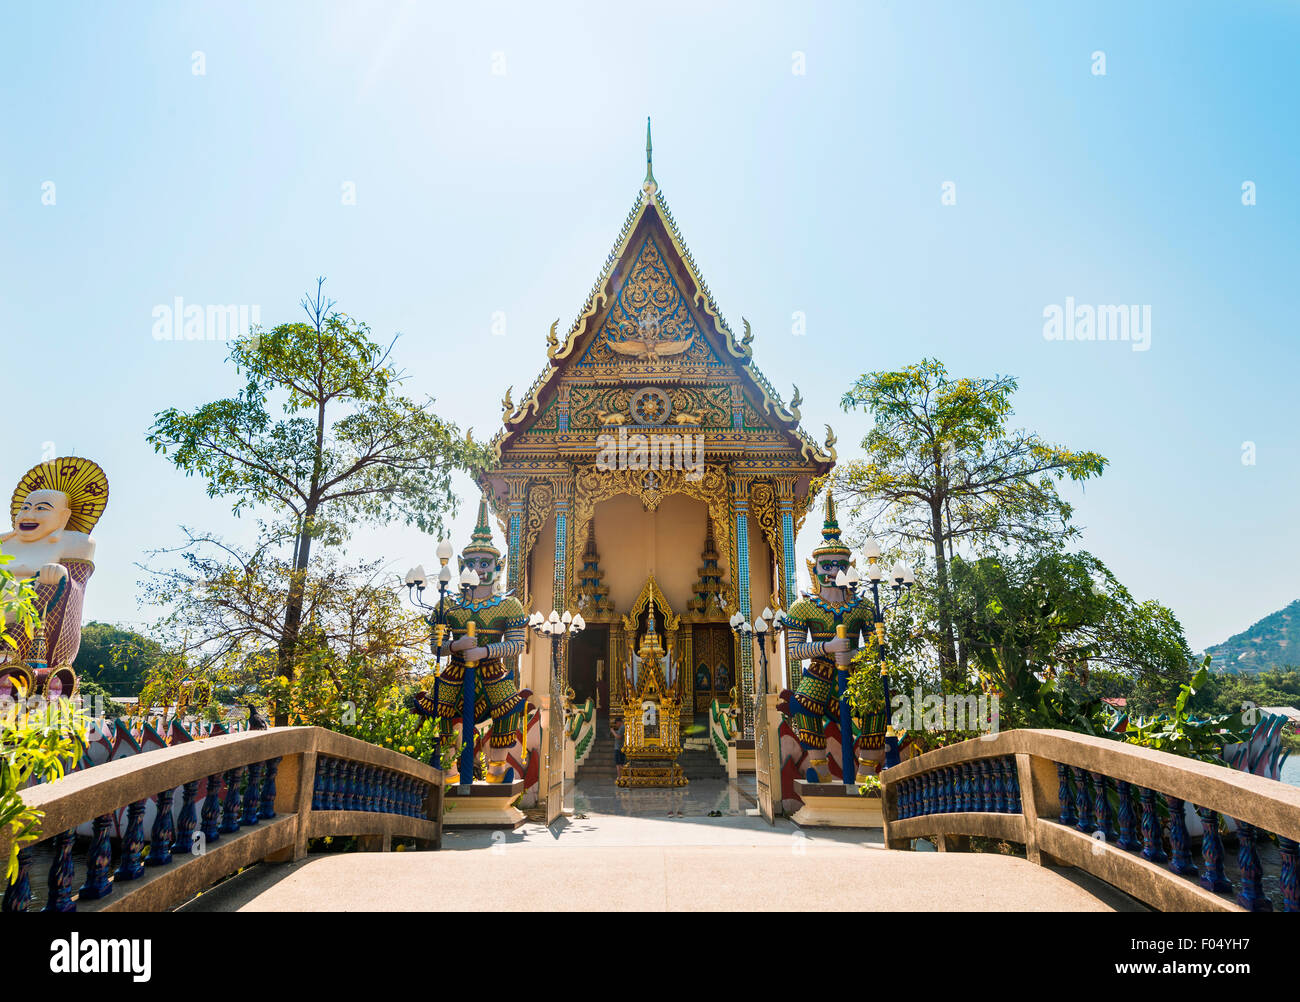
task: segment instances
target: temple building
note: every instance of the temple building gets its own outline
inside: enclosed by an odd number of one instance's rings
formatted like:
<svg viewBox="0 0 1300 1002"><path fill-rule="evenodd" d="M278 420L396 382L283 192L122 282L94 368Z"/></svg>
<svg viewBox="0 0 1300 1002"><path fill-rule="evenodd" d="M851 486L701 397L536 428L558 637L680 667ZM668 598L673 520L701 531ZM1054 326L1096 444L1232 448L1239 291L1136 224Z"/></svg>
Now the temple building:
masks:
<svg viewBox="0 0 1300 1002"><path fill-rule="evenodd" d="M630 660L644 641L650 613L673 668L683 726L716 699L725 706L738 698L746 737L753 737L754 650L737 640L727 621L738 610L750 620L764 608L788 608L797 596L794 541L820 483L835 463L834 434L822 445L800 430L799 390L786 402L755 365L748 321L740 338L723 318L655 182L648 125L645 176L640 192L573 325L561 336L552 325L541 372L516 403L505 393L503 426L492 441L496 462L480 478L508 544L507 585L528 610L580 612L588 625L569 647L561 675L580 703L592 698L600 715L622 716ZM531 638L517 665L520 684L543 696L549 692L550 645ZM781 655L773 653L769 693L781 687Z"/></svg>

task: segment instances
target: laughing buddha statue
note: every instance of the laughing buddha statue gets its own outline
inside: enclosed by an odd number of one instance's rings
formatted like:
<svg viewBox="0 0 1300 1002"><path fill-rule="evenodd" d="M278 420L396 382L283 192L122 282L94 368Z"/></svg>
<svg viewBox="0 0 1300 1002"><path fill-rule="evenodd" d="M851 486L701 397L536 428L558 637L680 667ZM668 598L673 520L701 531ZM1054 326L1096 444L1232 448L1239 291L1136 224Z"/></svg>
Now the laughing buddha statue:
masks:
<svg viewBox="0 0 1300 1002"><path fill-rule="evenodd" d="M12 531L0 535L0 553L13 559L2 565L15 579L29 581L35 592L35 605L42 618L41 629L33 639L6 614L3 633L13 643L0 645L0 690L11 693L17 678L30 695L71 696L76 681L71 667L80 647L82 613L86 584L94 569L95 542L89 534L107 506L108 484L103 470L93 461L75 457L61 457L40 464L23 475L11 499Z"/></svg>

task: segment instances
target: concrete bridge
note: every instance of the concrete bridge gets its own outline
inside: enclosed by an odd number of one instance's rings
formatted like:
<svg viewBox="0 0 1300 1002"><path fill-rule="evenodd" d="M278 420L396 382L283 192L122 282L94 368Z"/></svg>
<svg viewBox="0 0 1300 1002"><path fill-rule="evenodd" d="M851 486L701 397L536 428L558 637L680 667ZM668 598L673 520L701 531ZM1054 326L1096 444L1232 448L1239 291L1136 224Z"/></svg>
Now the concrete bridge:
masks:
<svg viewBox="0 0 1300 1002"><path fill-rule="evenodd" d="M928 753L884 773L884 829L799 829L783 817L771 826L745 812L743 783L738 808L711 818L688 802L681 816L620 816L579 800L577 812L553 825L529 824L514 832L443 830L442 790L434 770L403 755L319 728L289 728L220 737L114 762L24 792L24 799L45 811L43 844L23 851L24 873L5 893L7 911L42 905L65 910L441 910L453 901L437 888L474 886L474 908L549 910L598 909L809 909L834 887L864 910L1297 910L1300 789L1216 766L1068 732L1013 731ZM359 835L363 849L386 850L395 838L414 842L415 851L307 854L309 838ZM138 822L156 791L175 803L146 834ZM1023 847L1024 856L965 851L976 837ZM127 822L118 853L112 853L108 819L124 807ZM79 851L69 831L91 819L101 819L88 846ZM1220 815L1233 820L1235 852L1224 853ZM922 836L935 839L940 852L912 851ZM1187 817L1202 821L1198 838L1188 832Z"/></svg>

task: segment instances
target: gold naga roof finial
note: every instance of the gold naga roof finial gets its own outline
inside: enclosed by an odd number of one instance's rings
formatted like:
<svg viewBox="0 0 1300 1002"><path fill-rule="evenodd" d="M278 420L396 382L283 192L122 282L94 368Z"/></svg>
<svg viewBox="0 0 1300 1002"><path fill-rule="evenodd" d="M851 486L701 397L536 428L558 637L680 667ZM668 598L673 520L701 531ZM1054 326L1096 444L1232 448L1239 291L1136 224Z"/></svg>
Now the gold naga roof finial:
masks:
<svg viewBox="0 0 1300 1002"><path fill-rule="evenodd" d="M801 417L800 407L803 402L803 398L797 384L792 384L794 392L789 405L789 411L797 422Z"/></svg>
<svg viewBox="0 0 1300 1002"><path fill-rule="evenodd" d="M751 344L753 339L753 335L750 323L747 319L742 316L742 320L744 331L740 344L742 349L748 353L752 354Z"/></svg>
<svg viewBox="0 0 1300 1002"><path fill-rule="evenodd" d="M548 349L548 355L553 355L558 346L558 339L556 331L559 321L558 317L550 327L546 342Z"/></svg>
<svg viewBox="0 0 1300 1002"><path fill-rule="evenodd" d="M514 405L511 396L513 387L511 385L507 390L501 402L503 409L503 416L507 416L514 411Z"/></svg>
<svg viewBox="0 0 1300 1002"><path fill-rule="evenodd" d="M646 157L647 171L642 187L647 196L653 196L657 190L657 183L653 175L652 160L651 119L647 115Z"/></svg>
<svg viewBox="0 0 1300 1002"><path fill-rule="evenodd" d="M832 461L837 458L837 454L834 448L837 438L830 425L825 425L827 434L825 442L825 447Z"/></svg>

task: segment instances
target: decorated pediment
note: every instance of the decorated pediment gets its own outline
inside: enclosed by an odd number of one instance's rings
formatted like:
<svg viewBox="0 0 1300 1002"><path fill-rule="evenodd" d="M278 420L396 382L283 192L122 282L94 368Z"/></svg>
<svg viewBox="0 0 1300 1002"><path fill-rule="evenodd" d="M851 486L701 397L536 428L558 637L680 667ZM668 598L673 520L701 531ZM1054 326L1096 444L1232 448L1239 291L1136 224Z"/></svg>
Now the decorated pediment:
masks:
<svg viewBox="0 0 1300 1002"><path fill-rule="evenodd" d="M594 376L604 375L633 380L674 375L715 376L728 367L711 346L670 268L660 242L649 231L643 236L627 275L619 285L608 310L575 366Z"/></svg>
<svg viewBox="0 0 1300 1002"><path fill-rule="evenodd" d="M548 364L516 403L509 392L503 400L503 428L492 442L498 460L536 456L541 449L575 457L591 451L602 433L617 428L702 432L710 455L755 455L817 476L826 473L834 462L833 435L821 445L799 429L801 394L793 387L787 403L753 363L752 335L748 321L738 339L720 313L649 171L647 180L576 320L563 337L554 323L546 340Z"/></svg>

